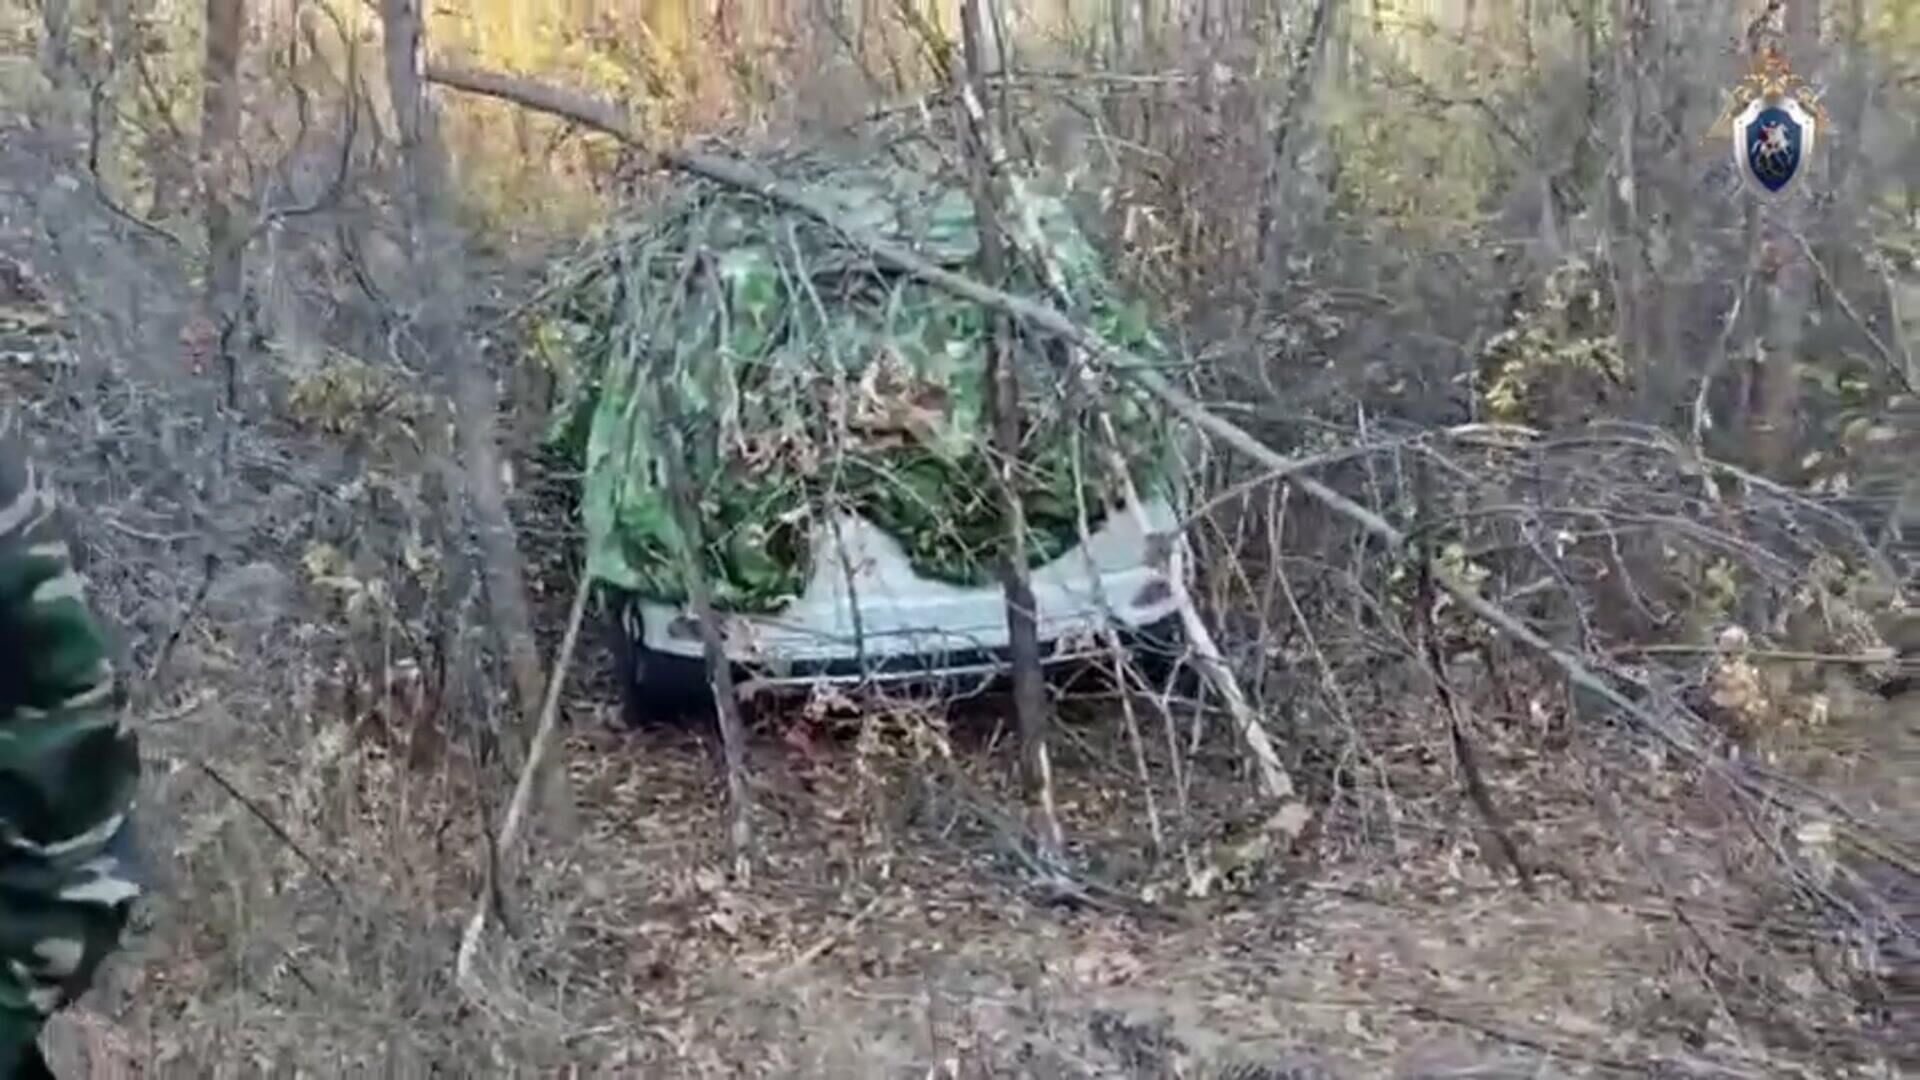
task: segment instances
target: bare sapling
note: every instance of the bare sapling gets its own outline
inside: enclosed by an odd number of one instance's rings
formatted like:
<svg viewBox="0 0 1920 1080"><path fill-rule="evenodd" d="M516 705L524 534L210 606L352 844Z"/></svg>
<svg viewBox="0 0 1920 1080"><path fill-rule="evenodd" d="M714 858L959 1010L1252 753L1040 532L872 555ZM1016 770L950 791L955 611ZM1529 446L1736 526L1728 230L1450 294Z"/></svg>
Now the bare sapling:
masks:
<svg viewBox="0 0 1920 1080"><path fill-rule="evenodd" d="M1027 527L1018 487L1023 426L1016 328L1004 313L994 313L984 380L994 457L1003 510L1002 574L1023 782L1034 836L1046 861L1059 860L1065 843L1055 807L1048 744L1051 710L1042 670L1027 546ZM967 132L966 154L980 244L980 271L989 282L1005 282L1008 269L1005 237L1000 225L1002 145L983 106L987 15L981 0L968 0L965 10L964 69L955 73L962 130Z"/></svg>
<svg viewBox="0 0 1920 1080"><path fill-rule="evenodd" d="M672 512L682 540L680 554L684 585L699 628L719 733L723 778L728 800L730 840L736 877L747 878L750 869L751 811L745 776L745 738L739 700L705 568L706 539L696 495L687 466L685 417L667 379L656 379L654 392L660 407L654 414L665 418L654 439L664 467Z"/></svg>
<svg viewBox="0 0 1920 1080"><path fill-rule="evenodd" d="M493 847L496 856L487 865L485 882L464 930L455 963L456 982L470 998L480 1002L486 999L474 967L488 911L496 897L503 894L517 848L518 837L532 805L542 775L559 739L560 696L568 673L591 590L591 580L583 577L577 588L561 644L553 662L539 718L529 749Z"/></svg>

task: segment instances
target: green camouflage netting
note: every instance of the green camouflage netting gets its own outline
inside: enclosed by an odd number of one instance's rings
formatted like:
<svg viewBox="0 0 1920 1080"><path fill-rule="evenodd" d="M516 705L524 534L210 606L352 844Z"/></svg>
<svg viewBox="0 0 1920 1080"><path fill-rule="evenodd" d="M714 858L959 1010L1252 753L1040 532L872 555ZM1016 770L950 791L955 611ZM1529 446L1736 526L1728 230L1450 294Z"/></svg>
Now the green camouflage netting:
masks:
<svg viewBox="0 0 1920 1080"><path fill-rule="evenodd" d="M749 194L689 179L642 219L613 226L561 271L557 287L529 324L532 349L558 375L563 391L551 438L581 462L590 576L658 600L683 601L677 530L656 453L664 388L677 404L708 543L706 562L717 606L734 611L774 611L804 590L815 516L834 506L860 513L902 542L919 573L951 583L993 581L1001 517L993 484L983 380L991 312L920 282L878 268L837 230ZM1151 487L1164 472L1167 432L1147 399L1107 378L1073 395L1063 389L1063 365L1048 362L1040 342L1022 340L1020 358L1027 424L1019 482L1035 564L1054 559L1078 541L1079 476L1091 525L1104 518L1114 487L1099 465L1108 444L1093 414L1104 411L1128 448L1136 482ZM962 270L974 264L979 243L966 191L893 166L861 167L807 159L781 163L779 173L837 207L845 222L909 245L939 264ZM1161 351L1143 308L1120 298L1062 200L1020 192L1005 226L1042 245L1065 278L1075 313L1114 344L1151 357ZM1030 272L1016 276L1012 288L1042 296Z"/></svg>

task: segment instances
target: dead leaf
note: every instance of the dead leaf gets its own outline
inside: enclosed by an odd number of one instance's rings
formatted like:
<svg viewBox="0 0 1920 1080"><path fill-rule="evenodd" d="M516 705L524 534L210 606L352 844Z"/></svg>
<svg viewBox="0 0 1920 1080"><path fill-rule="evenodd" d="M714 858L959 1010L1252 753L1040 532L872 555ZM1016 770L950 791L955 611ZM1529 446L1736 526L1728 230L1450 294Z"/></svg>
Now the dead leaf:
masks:
<svg viewBox="0 0 1920 1080"><path fill-rule="evenodd" d="M1282 836L1291 842L1298 839L1312 819L1312 811L1304 804L1296 801L1285 804L1267 820L1267 829Z"/></svg>
<svg viewBox="0 0 1920 1080"><path fill-rule="evenodd" d="M712 926L723 934L730 938L738 938L740 930L739 921L735 915L723 907L718 907L708 913L706 921Z"/></svg>

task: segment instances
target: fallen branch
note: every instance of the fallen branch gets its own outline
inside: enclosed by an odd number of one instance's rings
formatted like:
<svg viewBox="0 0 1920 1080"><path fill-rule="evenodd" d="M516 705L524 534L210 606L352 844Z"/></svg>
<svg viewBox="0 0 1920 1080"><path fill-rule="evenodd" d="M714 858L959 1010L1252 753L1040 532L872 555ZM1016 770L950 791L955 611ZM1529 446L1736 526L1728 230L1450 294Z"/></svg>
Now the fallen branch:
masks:
<svg viewBox="0 0 1920 1080"><path fill-rule="evenodd" d="M776 974L771 981L775 983L782 982L799 972L852 936L872 913L877 909L884 898L884 894L875 896L844 924L826 933Z"/></svg>
<svg viewBox="0 0 1920 1080"><path fill-rule="evenodd" d="M259 821L320 879L338 899L346 895L337 882L323 865L295 840L281 824L257 802L248 796L210 764L203 760L195 760L194 765L219 787Z"/></svg>
<svg viewBox="0 0 1920 1080"><path fill-rule="evenodd" d="M1566 1061L1578 1062L1629 1075L1648 1075L1653 1062L1629 1060L1609 1055L1602 1050L1590 1050L1575 1044L1571 1036L1541 1035L1498 1024L1446 1006L1410 1003L1398 1006L1415 1019L1458 1026L1473 1031L1485 1037Z"/></svg>
<svg viewBox="0 0 1920 1080"><path fill-rule="evenodd" d="M1537 894L1529 864L1522 856L1512 827L1496 803L1479 764L1479 756L1468 730L1468 718L1452 687L1435 622L1434 571L1438 564L1431 550L1432 513L1430 463L1422 457L1415 462L1415 504L1420 523L1415 527L1418 568L1411 630L1435 692L1448 719L1451 745L1468 797L1481 816L1504 860L1516 875L1523 890L1531 897Z"/></svg>
<svg viewBox="0 0 1920 1080"><path fill-rule="evenodd" d="M538 778L557 741L560 696L575 648L591 589L591 579L583 574L569 616L567 626L551 671L538 724L497 837L498 866L489 868L487 885L482 890L464 932L456 958L456 981L465 993L476 999L482 995L472 967L485 926L489 898L502 886L506 868L533 799Z"/></svg>
<svg viewBox="0 0 1920 1080"><path fill-rule="evenodd" d="M1609 650L1616 655L1678 655L1685 656L1736 655L1748 660L1851 666L1897 665L1900 659L1892 648L1877 648L1851 654L1787 650L1732 648L1716 644L1654 643L1641 645L1622 645Z"/></svg>

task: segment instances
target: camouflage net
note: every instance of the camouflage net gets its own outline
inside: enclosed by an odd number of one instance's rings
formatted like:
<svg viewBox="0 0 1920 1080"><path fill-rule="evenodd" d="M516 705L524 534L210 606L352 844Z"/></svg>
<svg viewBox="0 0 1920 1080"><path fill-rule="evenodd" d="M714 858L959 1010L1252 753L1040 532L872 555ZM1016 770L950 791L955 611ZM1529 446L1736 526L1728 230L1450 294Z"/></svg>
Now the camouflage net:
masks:
<svg viewBox="0 0 1920 1080"><path fill-rule="evenodd" d="M707 544L705 560L717 607L736 611L776 611L806 588L815 521L829 507L858 513L900 541L919 574L969 586L993 581L1002 528L983 384L992 312L874 264L837 230L738 190L688 178L641 218L612 226L566 266L529 326L532 349L563 387L551 437L581 464L590 576L653 599L681 602L681 537L658 456L664 417L678 414ZM1111 419L1140 485L1151 489L1166 473L1167 429L1147 398L1104 375L1068 392L1063 370L1040 351L1060 345L1022 337L1018 342L1025 424L1017 488L1029 522L1029 553L1037 566L1077 543L1083 496L1090 527L1098 527L1119 492L1099 464L1109 443L1096 417ZM966 190L892 164L858 166L807 157L777 163L777 173L836 207L843 221L906 244L943 266L965 269L977 260L978 236ZM1064 278L1074 314L1114 344L1150 357L1162 354L1143 307L1121 299L1063 201L1023 190L1013 198L1004 226L1041 251ZM1038 297L1041 271L1025 267L1008 287Z"/></svg>

